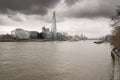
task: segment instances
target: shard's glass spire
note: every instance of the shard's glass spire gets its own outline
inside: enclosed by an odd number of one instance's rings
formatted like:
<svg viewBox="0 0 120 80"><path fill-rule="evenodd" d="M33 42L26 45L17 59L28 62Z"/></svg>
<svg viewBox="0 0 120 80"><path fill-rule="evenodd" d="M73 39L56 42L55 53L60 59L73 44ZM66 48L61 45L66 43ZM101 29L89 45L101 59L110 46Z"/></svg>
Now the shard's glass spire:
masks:
<svg viewBox="0 0 120 80"><path fill-rule="evenodd" d="M53 39L56 40L57 39L57 35L56 26L56 17L55 12L54 10L53 15L52 26L51 31L53 34Z"/></svg>

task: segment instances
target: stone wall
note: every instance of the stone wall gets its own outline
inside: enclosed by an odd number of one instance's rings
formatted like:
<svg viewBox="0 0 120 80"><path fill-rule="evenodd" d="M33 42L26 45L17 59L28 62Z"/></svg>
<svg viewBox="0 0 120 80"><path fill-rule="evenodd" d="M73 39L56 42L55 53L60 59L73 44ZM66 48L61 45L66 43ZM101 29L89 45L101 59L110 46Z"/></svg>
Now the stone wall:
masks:
<svg viewBox="0 0 120 80"><path fill-rule="evenodd" d="M114 80L120 80L120 58L114 50L112 50L111 55L113 59L113 65L114 71L113 72Z"/></svg>

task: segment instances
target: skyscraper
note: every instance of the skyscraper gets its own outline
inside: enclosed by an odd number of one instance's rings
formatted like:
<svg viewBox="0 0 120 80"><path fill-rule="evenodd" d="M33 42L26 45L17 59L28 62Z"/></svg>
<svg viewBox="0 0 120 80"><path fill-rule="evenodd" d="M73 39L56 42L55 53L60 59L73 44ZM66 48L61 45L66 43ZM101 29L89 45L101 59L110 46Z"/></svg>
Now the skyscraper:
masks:
<svg viewBox="0 0 120 80"><path fill-rule="evenodd" d="M55 12L54 10L53 15L52 24L51 31L53 34L53 40L57 40L57 36L56 25L56 17Z"/></svg>

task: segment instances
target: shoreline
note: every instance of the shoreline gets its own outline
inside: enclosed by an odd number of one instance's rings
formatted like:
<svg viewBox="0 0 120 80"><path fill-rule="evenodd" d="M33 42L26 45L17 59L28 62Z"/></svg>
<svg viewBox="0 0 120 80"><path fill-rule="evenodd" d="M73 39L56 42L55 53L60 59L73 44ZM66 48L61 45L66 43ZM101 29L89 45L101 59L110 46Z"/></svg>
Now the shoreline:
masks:
<svg viewBox="0 0 120 80"><path fill-rule="evenodd" d="M114 78L113 76L114 79L112 80L120 80L120 57L116 51L115 50L114 48L111 52L111 56L113 60L113 74Z"/></svg>
<svg viewBox="0 0 120 80"><path fill-rule="evenodd" d="M38 39L31 39L29 40L0 40L0 42L47 42L50 41L48 42L57 41L65 41L63 40L50 40Z"/></svg>

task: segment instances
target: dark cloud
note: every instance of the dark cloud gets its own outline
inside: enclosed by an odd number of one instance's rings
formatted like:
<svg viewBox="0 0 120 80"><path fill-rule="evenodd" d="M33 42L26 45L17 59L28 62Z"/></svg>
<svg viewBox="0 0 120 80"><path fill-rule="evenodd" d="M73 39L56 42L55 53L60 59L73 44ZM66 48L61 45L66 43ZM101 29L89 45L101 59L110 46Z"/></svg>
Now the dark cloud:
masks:
<svg viewBox="0 0 120 80"><path fill-rule="evenodd" d="M36 14L45 15L46 14L48 9L52 8L56 7L54 6L61 0L0 0L0 13L9 13L9 11L14 12L19 12L25 14Z"/></svg>
<svg viewBox="0 0 120 80"><path fill-rule="evenodd" d="M66 16L68 17L83 18L92 18L103 17L107 17L107 18L112 16L116 14L116 9L117 7L116 6L120 4L120 1L118 0L84 0L82 4L81 2L80 5L75 6L77 7L69 8L69 10L67 12Z"/></svg>
<svg viewBox="0 0 120 80"><path fill-rule="evenodd" d="M22 21L24 21L30 18L25 16L32 16L33 19L37 19L41 20L40 19L44 21L50 21L50 19L52 15L53 14L49 15L50 13L47 15L46 15L48 11L48 9L58 9L56 10L58 11L57 16L59 16L61 17L59 17L56 19L61 21L64 20L64 17L73 18L94 18L103 17L107 17L107 18L112 16L115 15L116 6L119 4L120 4L120 1L118 0L65 0L65 2L61 5L56 8L57 2L58 4L62 0L0 0L0 14L7 14L8 18L12 19L14 21L18 21L16 22ZM36 17L32 15L37 15L37 17ZM66 5L67 3L67 7ZM51 10L50 12L52 12ZM63 15L61 16L59 15ZM65 7L64 5L65 4ZM61 7L62 6L64 7Z"/></svg>

